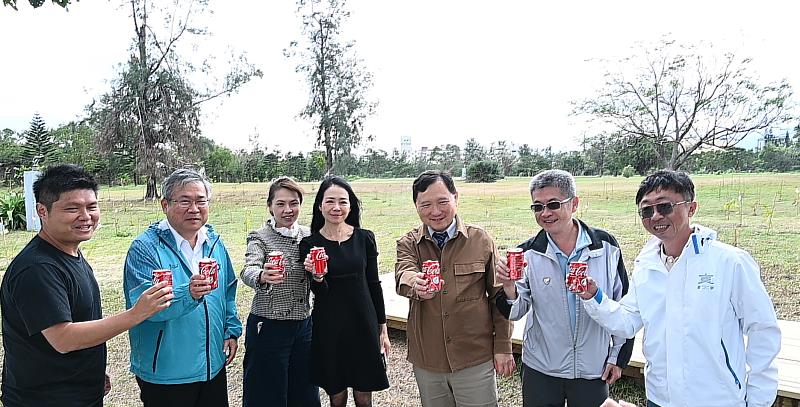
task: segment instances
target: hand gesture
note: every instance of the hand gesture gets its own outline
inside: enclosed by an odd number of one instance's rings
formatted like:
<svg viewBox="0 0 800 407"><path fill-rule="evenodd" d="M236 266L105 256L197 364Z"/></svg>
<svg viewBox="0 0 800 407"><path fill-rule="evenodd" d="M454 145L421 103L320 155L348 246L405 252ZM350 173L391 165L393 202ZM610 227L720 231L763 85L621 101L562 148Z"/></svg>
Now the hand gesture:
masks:
<svg viewBox="0 0 800 407"><path fill-rule="evenodd" d="M435 296L435 292L428 292L428 280L425 275L425 273L420 272L415 274L414 281L412 284L412 288L416 294L419 298L425 300L433 298Z"/></svg>
<svg viewBox="0 0 800 407"><path fill-rule="evenodd" d="M611 363L607 363L603 373L601 376L601 379L606 381L608 385L615 383L622 375L622 368Z"/></svg>
<svg viewBox="0 0 800 407"><path fill-rule="evenodd" d="M513 354L494 354L494 366L497 373L503 376L510 376L515 372L516 367Z"/></svg>
<svg viewBox="0 0 800 407"><path fill-rule="evenodd" d="M229 365L235 357L238 347L238 342L237 338L228 338L223 343L223 351L226 356L225 366Z"/></svg>
<svg viewBox="0 0 800 407"><path fill-rule="evenodd" d="M598 289L596 282L592 277L587 276L587 290L580 290L580 285L576 284L572 287L568 284L567 285L568 289L583 299L586 300L593 298L596 294Z"/></svg>
<svg viewBox="0 0 800 407"><path fill-rule="evenodd" d="M263 267L263 271L260 275L260 279L259 280L260 284L268 284L273 285L282 283L285 279L285 271L274 267L270 262L266 262Z"/></svg>
<svg viewBox="0 0 800 407"><path fill-rule="evenodd" d="M191 276L189 283L189 291L191 296L196 300L201 299L204 295L209 294L212 290L212 285L204 275L196 274Z"/></svg>
<svg viewBox="0 0 800 407"><path fill-rule="evenodd" d="M162 281L145 290L139 297L132 309L140 316L141 320L144 320L170 306L171 301L174 297L172 289L168 282Z"/></svg>
<svg viewBox="0 0 800 407"><path fill-rule="evenodd" d="M315 274L315 269L314 262L311 257L310 252L306 257L304 261L304 267L307 272L311 273L315 281L321 282L324 277L327 273L327 267L322 274ZM328 257L326 254L326 260Z"/></svg>

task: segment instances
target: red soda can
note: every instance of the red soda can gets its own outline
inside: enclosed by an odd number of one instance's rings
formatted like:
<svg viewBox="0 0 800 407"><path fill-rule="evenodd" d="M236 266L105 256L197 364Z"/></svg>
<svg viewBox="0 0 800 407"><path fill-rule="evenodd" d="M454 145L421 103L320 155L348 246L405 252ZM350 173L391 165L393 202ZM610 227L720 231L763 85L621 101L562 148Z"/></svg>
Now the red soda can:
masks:
<svg viewBox="0 0 800 407"><path fill-rule="evenodd" d="M585 292L588 288L588 263L584 262L570 262L569 265L570 270L567 276L567 284L572 292Z"/></svg>
<svg viewBox="0 0 800 407"><path fill-rule="evenodd" d="M213 258L202 258L199 263L199 273L207 279L211 285L211 288L214 289L218 287L218 277L219 267L217 261Z"/></svg>
<svg viewBox="0 0 800 407"><path fill-rule="evenodd" d="M520 280L522 277L524 269L524 254L522 248L512 248L507 250L507 264L509 271L509 278L512 280Z"/></svg>
<svg viewBox="0 0 800 407"><path fill-rule="evenodd" d="M314 269L313 274L316 276L321 276L327 274L327 256L324 247L313 247L310 252L311 258L314 264Z"/></svg>
<svg viewBox="0 0 800 407"><path fill-rule="evenodd" d="M284 273L285 269L284 258L284 253L281 251L273 251L267 254L268 258L267 262L271 267L273 269Z"/></svg>
<svg viewBox="0 0 800 407"><path fill-rule="evenodd" d="M442 289L442 284L440 266L439 262L435 260L429 260L423 262L422 266L422 270L428 283L428 292L438 292Z"/></svg>
<svg viewBox="0 0 800 407"><path fill-rule="evenodd" d="M156 269L158 270L153 270L152 275L152 281L154 285L159 283L163 281L167 281L169 286L173 285L172 275L172 271L169 269Z"/></svg>

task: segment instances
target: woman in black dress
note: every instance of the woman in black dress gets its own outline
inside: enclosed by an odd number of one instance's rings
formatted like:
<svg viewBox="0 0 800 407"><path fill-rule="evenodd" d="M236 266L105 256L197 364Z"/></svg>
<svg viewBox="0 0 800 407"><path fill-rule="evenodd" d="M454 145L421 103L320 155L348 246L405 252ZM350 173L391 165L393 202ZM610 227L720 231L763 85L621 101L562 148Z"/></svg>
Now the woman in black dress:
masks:
<svg viewBox="0 0 800 407"><path fill-rule="evenodd" d="M360 202L347 182L340 177L326 177L321 184L314 203L310 236L300 241L300 257L306 259L305 268L309 273L314 269L308 253L312 247L324 247L328 258L328 273L321 277L313 277L311 288L315 296L312 317L313 322L312 341L312 381L328 393L332 407L345 406L347 401L347 387L353 388L353 398L356 406L371 406L371 392L389 388L385 362L390 346L387 331L384 304L377 266L377 247L374 235L371 231L360 228Z"/></svg>

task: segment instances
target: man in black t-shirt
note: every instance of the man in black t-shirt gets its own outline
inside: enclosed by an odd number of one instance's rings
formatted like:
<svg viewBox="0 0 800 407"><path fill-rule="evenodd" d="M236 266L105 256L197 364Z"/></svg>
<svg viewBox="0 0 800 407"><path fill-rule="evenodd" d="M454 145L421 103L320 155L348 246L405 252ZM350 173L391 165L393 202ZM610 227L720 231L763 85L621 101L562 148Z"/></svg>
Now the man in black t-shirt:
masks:
<svg viewBox="0 0 800 407"><path fill-rule="evenodd" d="M80 242L90 240L99 222L99 209L97 199L97 184L91 175L76 165L63 165L48 169L33 185L37 211L43 227L10 264L0 284L0 306L2 310L2 330L4 358L0 399L5 407L26 406L102 406L104 394L110 390L110 379L104 374L106 362L106 341L169 306L172 295L171 288L161 283L146 291L134 308L103 320L99 289L91 268L78 248Z"/></svg>

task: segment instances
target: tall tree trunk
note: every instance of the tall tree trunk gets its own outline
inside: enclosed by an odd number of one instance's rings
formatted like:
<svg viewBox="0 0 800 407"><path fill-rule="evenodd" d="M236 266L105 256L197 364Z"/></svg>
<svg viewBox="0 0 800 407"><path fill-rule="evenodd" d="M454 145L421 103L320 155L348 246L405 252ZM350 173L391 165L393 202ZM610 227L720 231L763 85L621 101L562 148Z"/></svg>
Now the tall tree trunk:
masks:
<svg viewBox="0 0 800 407"><path fill-rule="evenodd" d="M157 189L157 185L156 174L153 172L148 176L146 192L144 199L147 200L155 200L161 197L160 196Z"/></svg>

